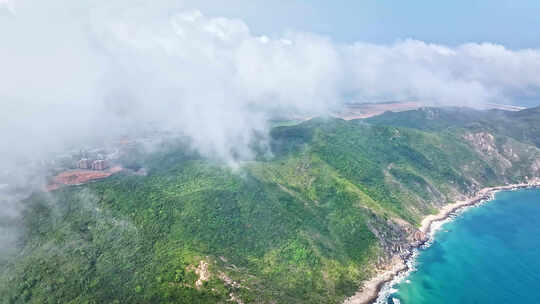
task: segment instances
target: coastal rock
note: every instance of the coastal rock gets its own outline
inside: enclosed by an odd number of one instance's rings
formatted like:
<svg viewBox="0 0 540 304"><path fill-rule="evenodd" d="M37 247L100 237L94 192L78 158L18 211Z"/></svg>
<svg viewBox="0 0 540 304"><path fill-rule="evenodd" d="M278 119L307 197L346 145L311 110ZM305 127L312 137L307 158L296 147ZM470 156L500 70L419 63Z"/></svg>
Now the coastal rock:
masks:
<svg viewBox="0 0 540 304"><path fill-rule="evenodd" d="M419 230L417 230L413 235L413 241L416 242L420 242L420 243L424 242L428 239L427 235L423 232Z"/></svg>
<svg viewBox="0 0 540 304"><path fill-rule="evenodd" d="M380 265L384 264L395 256L400 254L407 250L411 232L413 228L407 223L391 220L386 220L378 216L374 216L372 220L368 223L368 227L378 240L381 246L383 255L380 259L378 264Z"/></svg>

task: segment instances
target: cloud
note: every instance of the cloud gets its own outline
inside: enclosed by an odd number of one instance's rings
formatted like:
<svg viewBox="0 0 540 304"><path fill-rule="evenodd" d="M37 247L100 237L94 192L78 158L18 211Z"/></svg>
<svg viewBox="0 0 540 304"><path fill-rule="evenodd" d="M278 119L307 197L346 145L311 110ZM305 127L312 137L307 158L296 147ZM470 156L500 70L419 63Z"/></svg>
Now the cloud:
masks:
<svg viewBox="0 0 540 304"><path fill-rule="evenodd" d="M195 146L203 153L226 159L233 153L247 159L252 155L247 147L253 133L265 133L267 129L266 121L272 111L305 111L321 113L337 99L337 76L340 72L338 54L328 39L305 34L295 34L276 40L253 36L245 23L235 19L205 17L199 11L175 11L143 5L124 7L121 1L90 8L90 13L82 13L82 6L70 4L65 7L59 4L63 1L49 1L47 6L39 8L21 5L19 17L4 28L8 47L0 51L3 69L0 80L4 84L0 91L5 109L2 124L15 151L40 151L44 146L52 147L79 139L109 134L116 129L120 134L134 125L142 125L147 122L157 122L160 127L180 130L192 138Z"/></svg>
<svg viewBox="0 0 540 304"><path fill-rule="evenodd" d="M8 0L0 0L0 14L2 9L6 9L11 15L15 15L16 14L14 5L12 1ZM1 13L0 15L1 17Z"/></svg>
<svg viewBox="0 0 540 304"><path fill-rule="evenodd" d="M253 156L248 146L254 134L266 134L268 130L267 120L275 113L300 113L321 114L348 98L367 101L412 98L440 104L478 105L487 102L505 102L517 96L538 96L540 85L540 52L536 50L509 50L503 46L486 43L474 43L451 47L412 40L399 41L391 45L379 45L361 42L350 44L336 43L330 38L311 33L288 32L279 37L255 36L243 20L220 17L209 17L197 10L187 9L192 3L162 0L152 1L74 1L60 0L40 1L18 0L17 5L17 18L0 18L0 35L4 47L0 49L0 103L3 109L0 114L0 132L5 141L0 147L6 154L31 155L73 143L126 133L150 123L162 129L177 130L189 136L198 150L205 154L230 161L234 157L248 159Z"/></svg>
<svg viewBox="0 0 540 304"><path fill-rule="evenodd" d="M473 106L488 102L507 102L517 97L538 98L540 91L540 50L512 50L491 43L473 43L452 47L413 40L399 41L389 46L368 43L340 44L330 38L311 33L289 32L277 37L254 35L246 23L238 19L205 16L201 11L190 9L200 1L146 0L50 0L46 1L16 0L16 12L12 1L0 0L0 156L0 247L7 248L15 241L13 224L19 211L20 194L6 193L5 183L17 189L39 187L41 180L36 172L23 169L25 163L46 158L48 153L62 151L65 147L86 145L119 135L134 134L148 126L164 130L173 130L187 135L202 154L232 163L240 159L252 159L253 153L249 147L255 133L261 136L268 134L268 119L278 114L320 115L350 99L368 101L412 98L440 104ZM2 14L2 7L7 7L13 14Z"/></svg>
<svg viewBox="0 0 540 304"><path fill-rule="evenodd" d="M540 85L540 50L509 50L502 46L488 43L471 43L452 48L413 40L405 40L389 46L360 43L345 47L345 52L351 77L348 86L360 95L369 97L386 96L402 98L410 97L441 104L477 106L489 102L511 102L516 96L527 94L538 96Z"/></svg>

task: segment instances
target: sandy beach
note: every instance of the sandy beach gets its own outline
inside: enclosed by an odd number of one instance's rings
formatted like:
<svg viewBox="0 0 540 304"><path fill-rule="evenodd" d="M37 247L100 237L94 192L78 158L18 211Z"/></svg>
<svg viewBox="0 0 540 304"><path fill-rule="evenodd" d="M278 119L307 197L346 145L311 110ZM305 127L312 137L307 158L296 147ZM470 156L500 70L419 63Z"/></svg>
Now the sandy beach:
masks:
<svg viewBox="0 0 540 304"><path fill-rule="evenodd" d="M495 193L499 191L512 190L535 187L540 187L540 178L535 178L526 183L515 184L502 186L484 188L480 190L473 196L465 200L446 205L440 209L439 213L425 217L422 221L419 230L427 236L423 242L415 242L410 244L411 246L409 253L404 260L400 255L394 256L386 267L378 272L374 277L364 283L361 289L354 295L344 301L344 304L373 304L377 299L381 290L385 283L389 282L398 275L408 270L407 261L412 258L412 251L421 246L432 237L432 227L434 223L446 220L457 211L463 208L476 205L493 199Z"/></svg>

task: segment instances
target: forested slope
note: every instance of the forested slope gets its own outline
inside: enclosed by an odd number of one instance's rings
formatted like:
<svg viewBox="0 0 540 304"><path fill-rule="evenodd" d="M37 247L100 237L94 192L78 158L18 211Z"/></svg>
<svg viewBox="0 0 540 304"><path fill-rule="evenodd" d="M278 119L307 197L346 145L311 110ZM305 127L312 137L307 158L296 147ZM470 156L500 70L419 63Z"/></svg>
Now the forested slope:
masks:
<svg viewBox="0 0 540 304"><path fill-rule="evenodd" d="M96 183L35 194L24 202L26 208L21 226L24 231L20 244L21 254L10 264L1 266L0 291L2 303L336 303L353 293L380 263L384 263L414 232L423 216L436 212L438 207L485 186L523 181L527 177L540 176L540 158L538 124L540 112L499 113L500 121L490 124L491 113L466 109L433 109L390 113L368 120L315 119L296 125L273 128L271 135L272 157L260 155L257 160L243 163L237 170L203 158L180 145L164 147L158 152L129 159L130 165L145 167L148 174L143 176L126 172Z"/></svg>

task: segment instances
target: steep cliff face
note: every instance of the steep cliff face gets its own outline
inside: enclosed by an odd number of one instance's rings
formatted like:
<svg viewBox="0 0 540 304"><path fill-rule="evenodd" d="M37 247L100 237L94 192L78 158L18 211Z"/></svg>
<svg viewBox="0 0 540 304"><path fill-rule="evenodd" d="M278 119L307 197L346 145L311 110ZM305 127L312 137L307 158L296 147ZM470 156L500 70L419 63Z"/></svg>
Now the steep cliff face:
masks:
<svg viewBox="0 0 540 304"><path fill-rule="evenodd" d="M470 142L478 151L487 155L492 155L497 153L497 148L495 144L495 139L493 135L489 133L485 132L481 132L477 133L465 133L464 138Z"/></svg>
<svg viewBox="0 0 540 304"><path fill-rule="evenodd" d="M471 144L481 157L487 161L491 162L495 164L498 171L502 174L504 174L506 170L512 167L512 160L519 159L516 154L510 152L512 151L512 147L507 147L503 151L499 151L499 147L495 144L495 137L491 134L486 132L472 133L467 132L463 137L467 141ZM510 153L504 153L509 151Z"/></svg>
<svg viewBox="0 0 540 304"><path fill-rule="evenodd" d="M418 229L422 218L437 211L442 205L470 195L482 187L520 181L540 176L540 153L533 140L511 137L479 122L469 127L461 120L457 125L443 119L449 114L440 109L431 109L425 119L422 112L392 114L393 120L375 121L345 121L337 119L315 119L293 126L275 128L271 135L272 159L263 153L236 171L176 147L143 157L137 165L146 169L146 175L120 174L96 183L57 190L47 194L36 194L25 202L24 237L21 241L21 256L0 271L0 292L6 301L36 303L53 302L192 303L224 303L231 300L240 303L338 303L355 292L362 283L397 254L404 254L411 242L420 241L425 237ZM399 126L411 116L415 117L414 126ZM471 119L477 111L463 115Z"/></svg>
<svg viewBox="0 0 540 304"><path fill-rule="evenodd" d="M466 131L463 136L464 140L468 142L475 150L483 160L490 163L498 173L508 179L516 175L521 177L528 176L538 176L537 164L540 158L540 150L536 147L532 145L528 145L502 135L497 137L490 133L486 132L471 133Z"/></svg>

